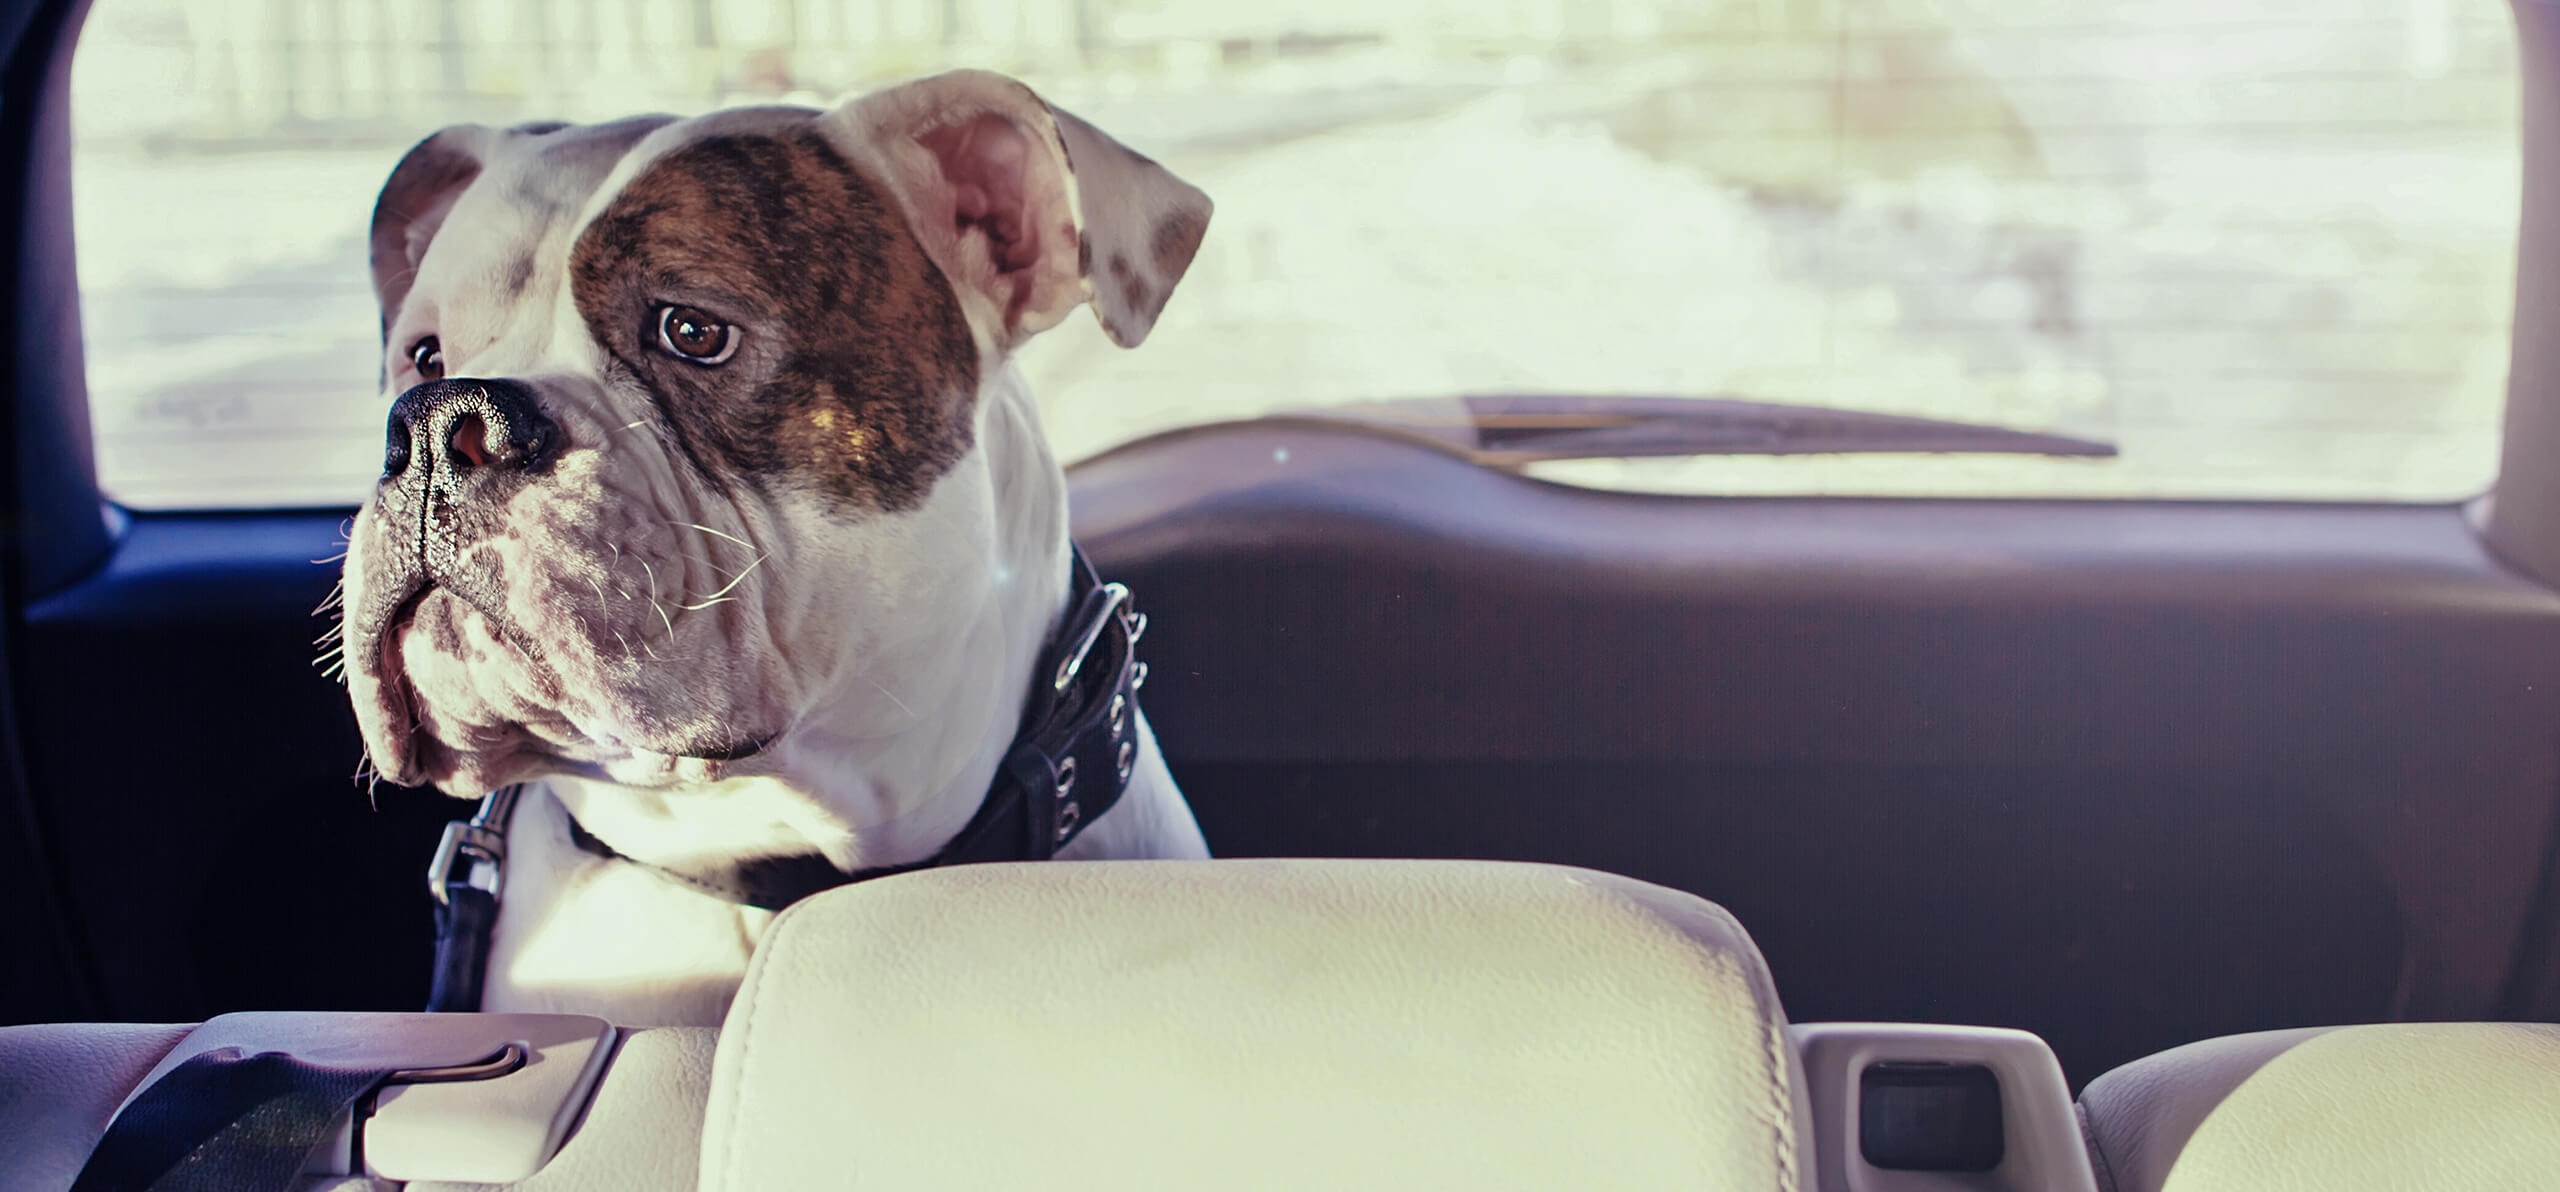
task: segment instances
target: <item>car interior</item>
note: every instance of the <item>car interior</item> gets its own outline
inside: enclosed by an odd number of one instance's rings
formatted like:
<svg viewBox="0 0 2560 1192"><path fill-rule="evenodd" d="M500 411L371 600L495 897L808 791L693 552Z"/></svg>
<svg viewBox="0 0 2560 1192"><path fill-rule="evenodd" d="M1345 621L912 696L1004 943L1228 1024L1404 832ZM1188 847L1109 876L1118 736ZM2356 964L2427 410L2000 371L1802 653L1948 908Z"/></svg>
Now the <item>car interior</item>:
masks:
<svg viewBox="0 0 2560 1192"><path fill-rule="evenodd" d="M0 390L11 440L0 485L0 1171L8 1188L211 1186L81 1171L122 1110L190 1057L228 1047L390 1074L277 1188L1536 1187L1903 1189L2517 1188L2547 1184L2560 1159L2560 455L2560 201L2560 7L2511 4L2522 114L2513 322L2495 483L2458 501L1634 493L1544 479L1467 443L1349 419L1250 417L1135 436L1069 465L1074 540L1146 612L1147 714L1217 861L964 866L863 883L814 898L780 921L722 1029L632 1028L574 1015L425 1014L433 924L420 878L445 826L469 807L436 791L351 783L361 748L345 693L310 666L350 507L134 510L102 494L94 459L71 193L70 65L88 0L15 0L2 8ZM289 439L262 466L297 467Z"/></svg>

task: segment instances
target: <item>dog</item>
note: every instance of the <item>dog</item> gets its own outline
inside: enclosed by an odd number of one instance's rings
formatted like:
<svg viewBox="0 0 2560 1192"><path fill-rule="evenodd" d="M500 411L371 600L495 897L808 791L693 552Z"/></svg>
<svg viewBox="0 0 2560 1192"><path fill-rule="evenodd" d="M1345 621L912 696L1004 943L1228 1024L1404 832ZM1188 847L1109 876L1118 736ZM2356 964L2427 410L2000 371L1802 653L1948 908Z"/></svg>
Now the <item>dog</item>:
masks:
<svg viewBox="0 0 2560 1192"><path fill-rule="evenodd" d="M370 228L391 411L384 476L351 525L341 587L346 683L370 762L384 780L471 797L526 783L507 830L504 885L479 1009L591 1013L625 1025L718 1025L773 910L714 895L671 875L822 864L839 876L930 858L973 820L1008 753L1044 650L1063 625L1073 569L1064 480L1012 353L1084 305L1120 347L1142 343L1198 250L1213 208L1206 194L1004 75L962 71L895 86L825 109L771 106L593 124L446 127L404 155L382 189ZM1201 833L1138 712L1125 794L1057 855L1063 859L1205 858Z"/></svg>

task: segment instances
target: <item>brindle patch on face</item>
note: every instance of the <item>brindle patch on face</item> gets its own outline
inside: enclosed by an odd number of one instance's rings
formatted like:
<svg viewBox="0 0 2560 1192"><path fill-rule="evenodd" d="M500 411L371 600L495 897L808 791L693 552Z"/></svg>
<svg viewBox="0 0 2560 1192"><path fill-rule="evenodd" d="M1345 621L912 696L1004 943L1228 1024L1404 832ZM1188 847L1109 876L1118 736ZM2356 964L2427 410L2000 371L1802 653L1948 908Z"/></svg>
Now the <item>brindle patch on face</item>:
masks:
<svg viewBox="0 0 2560 1192"><path fill-rule="evenodd" d="M861 174L811 127L778 132L711 136L679 147L642 169L582 233L571 256L572 293L590 332L624 374L648 392L680 453L717 489L737 480L760 490L778 479L807 485L838 503L890 512L913 508L970 447L978 351L949 283L926 255L885 190ZM710 368L675 359L657 348L656 311L664 305L692 305L735 323L749 339L729 363Z"/></svg>

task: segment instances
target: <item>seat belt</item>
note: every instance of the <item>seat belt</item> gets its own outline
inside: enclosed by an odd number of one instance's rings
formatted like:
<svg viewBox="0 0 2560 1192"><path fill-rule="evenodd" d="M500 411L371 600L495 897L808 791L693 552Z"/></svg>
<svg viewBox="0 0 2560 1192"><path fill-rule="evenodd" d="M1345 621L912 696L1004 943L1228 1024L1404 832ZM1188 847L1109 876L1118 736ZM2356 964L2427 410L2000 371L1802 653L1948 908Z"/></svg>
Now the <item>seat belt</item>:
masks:
<svg viewBox="0 0 2560 1192"><path fill-rule="evenodd" d="M365 1173L362 1123L373 1116L376 1098L386 1086L491 1080L522 1070L532 1059L525 1044L510 1041L486 1058L464 1064L426 1068L354 1067L313 1063L282 1051L247 1054L240 1047L213 1048L182 1061L126 1104L92 1150L70 1192L288 1192L302 1184L315 1152L351 1123L348 1173Z"/></svg>
<svg viewBox="0 0 2560 1192"><path fill-rule="evenodd" d="M245 1055L236 1047L206 1051L179 1064L128 1104L103 1135L73 1185L71 1192L288 1192L300 1181L314 1151L332 1138L349 1113L378 1090L395 1069L344 1068L310 1063L280 1051Z"/></svg>

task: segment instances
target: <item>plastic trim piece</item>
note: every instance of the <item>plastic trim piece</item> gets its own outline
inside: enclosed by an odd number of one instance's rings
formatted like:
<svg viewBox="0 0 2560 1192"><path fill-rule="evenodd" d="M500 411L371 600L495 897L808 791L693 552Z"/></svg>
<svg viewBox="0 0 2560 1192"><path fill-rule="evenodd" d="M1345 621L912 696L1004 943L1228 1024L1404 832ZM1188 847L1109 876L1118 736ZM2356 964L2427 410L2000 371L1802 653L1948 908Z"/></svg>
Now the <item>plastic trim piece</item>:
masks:
<svg viewBox="0 0 2560 1192"><path fill-rule="evenodd" d="M1787 1028L1801 1056L1812 1115L1820 1192L2098 1192L2067 1083L2051 1050L2036 1034L2010 1029L1920 1024L1810 1023ZM1860 1077L1869 1065L1887 1062L1936 1062L1979 1065L1990 1070L2000 1082L2005 1150L1999 1167L1985 1173L1894 1171L1872 1167L1860 1156L1858 1141Z"/></svg>

